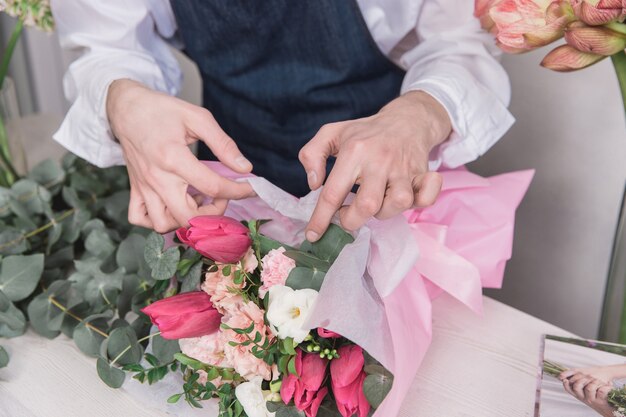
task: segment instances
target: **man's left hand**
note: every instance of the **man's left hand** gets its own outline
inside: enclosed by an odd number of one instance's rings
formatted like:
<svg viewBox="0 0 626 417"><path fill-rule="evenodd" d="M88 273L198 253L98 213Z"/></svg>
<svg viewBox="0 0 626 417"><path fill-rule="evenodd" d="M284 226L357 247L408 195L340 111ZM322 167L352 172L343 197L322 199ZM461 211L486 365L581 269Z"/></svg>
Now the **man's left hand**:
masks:
<svg viewBox="0 0 626 417"><path fill-rule="evenodd" d="M429 153L433 148L447 139L451 132L451 123L445 108L429 94L415 90L395 99L373 116L355 120L333 123L323 126L312 140L302 148L299 157L307 173L309 185L312 190L317 189L324 183L327 157L336 156L335 166L329 175L307 228L306 237L309 241L316 241L327 229L333 217L339 209L340 223L346 230L356 230L372 217L383 219L392 217L412 207L425 207L434 203L441 189L442 179L438 173L428 171ZM355 184L359 185L356 197L350 206L343 206L344 201Z"/></svg>

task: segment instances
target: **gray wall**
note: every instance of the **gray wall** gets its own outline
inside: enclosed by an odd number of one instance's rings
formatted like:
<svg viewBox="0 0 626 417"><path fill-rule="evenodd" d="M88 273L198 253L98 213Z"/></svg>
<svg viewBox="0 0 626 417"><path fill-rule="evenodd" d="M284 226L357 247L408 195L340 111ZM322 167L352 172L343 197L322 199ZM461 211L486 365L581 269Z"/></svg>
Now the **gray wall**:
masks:
<svg viewBox="0 0 626 417"><path fill-rule="evenodd" d="M616 78L609 60L582 71L566 74L555 73L537 66L549 48L523 55L505 57L503 62L511 77L513 92L511 110L518 120L508 134L471 168L482 174L494 174L510 170L532 168L537 170L535 179L518 213L513 259L508 265L503 289L488 294L513 306L586 337L595 337L598 329L611 249L626 177L626 128Z"/></svg>
<svg viewBox="0 0 626 417"><path fill-rule="evenodd" d="M537 168L537 175L519 211L513 259L508 266L503 289L488 294L529 313L584 336L595 337L598 328L610 253L620 200L626 177L626 129L615 77L608 60L587 70L569 74L559 74L540 68L538 64L547 49L520 56L506 56L503 61L511 76L513 88L512 111L519 120L511 131L486 155L470 167L477 172L488 175L519 169ZM66 110L60 82L63 64L55 37L37 33L29 33L13 69L16 76L22 80L21 89L28 90L28 79L33 89L21 92L27 102L26 110L60 114ZM197 104L200 99L200 79L192 64L185 60L184 66L187 76L181 96ZM3 32L7 31L6 20L2 20Z"/></svg>

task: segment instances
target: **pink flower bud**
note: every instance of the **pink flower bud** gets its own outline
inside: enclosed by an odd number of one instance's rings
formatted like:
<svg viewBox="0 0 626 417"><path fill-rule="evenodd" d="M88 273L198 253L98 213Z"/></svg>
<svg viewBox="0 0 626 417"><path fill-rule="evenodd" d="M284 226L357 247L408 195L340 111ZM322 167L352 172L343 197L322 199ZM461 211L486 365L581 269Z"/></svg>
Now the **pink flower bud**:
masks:
<svg viewBox="0 0 626 417"><path fill-rule="evenodd" d="M614 31L606 27L600 26L588 26L581 22L574 22L567 26L565 34L565 39L567 43L578 50L583 52L606 56L610 56L626 49L626 35Z"/></svg>
<svg viewBox="0 0 626 417"><path fill-rule="evenodd" d="M563 72L567 72L585 68L605 58L605 56L583 52L569 45L562 45L549 52L541 63L542 66L555 71Z"/></svg>
<svg viewBox="0 0 626 417"><path fill-rule="evenodd" d="M331 361L331 380L332 390L335 397L337 407L343 417L351 417L355 415L359 417L366 417L370 410L370 405L365 396L363 389L363 384L367 374L363 371L364 361L363 350L358 345L348 345L341 347L338 351L340 357Z"/></svg>
<svg viewBox="0 0 626 417"><path fill-rule="evenodd" d="M323 359L317 354L304 354L302 350L298 349L295 366L298 375L288 374L283 380L281 387L281 398L286 405L293 399L295 405L298 410L304 411L307 417L316 417L320 406L328 391L327 387L321 387L326 375L327 361Z"/></svg>
<svg viewBox="0 0 626 417"><path fill-rule="evenodd" d="M207 216L195 217L189 221L191 227L187 228L179 228L176 233L179 239L184 243L192 247L204 256L217 262L224 263L236 263L244 256L250 247L252 242L249 236L248 229L238 221L229 217L221 216Z"/></svg>
<svg viewBox="0 0 626 417"><path fill-rule="evenodd" d="M577 17L586 24L594 26L597 25L603 25L610 22L623 19L626 14L626 3L622 0L572 0L574 11Z"/></svg>
<svg viewBox="0 0 626 417"><path fill-rule="evenodd" d="M166 339L176 339L198 337L214 333L219 329L221 319L221 315L213 306L208 295L205 292L200 291L180 294L157 301L140 310L151 318L152 323L158 327L162 337Z"/></svg>

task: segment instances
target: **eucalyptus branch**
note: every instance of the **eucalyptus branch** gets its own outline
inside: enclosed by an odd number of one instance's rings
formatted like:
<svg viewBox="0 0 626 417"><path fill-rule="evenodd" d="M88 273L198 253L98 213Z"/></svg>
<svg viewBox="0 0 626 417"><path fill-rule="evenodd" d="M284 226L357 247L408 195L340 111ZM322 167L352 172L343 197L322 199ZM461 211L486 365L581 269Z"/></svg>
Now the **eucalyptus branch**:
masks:
<svg viewBox="0 0 626 417"><path fill-rule="evenodd" d="M111 366L115 365L118 360L127 352L133 347L133 345L129 345L123 350L111 361L110 366ZM145 336L137 341L137 343L140 343L144 341L148 340L153 337L161 334L161 332L159 331Z"/></svg>
<svg viewBox="0 0 626 417"><path fill-rule="evenodd" d="M0 252L10 247L18 244L25 240L29 239L61 222L78 210L74 208L68 210L63 213L57 218L53 219L48 223L26 234L20 236L3 244L0 245Z"/></svg>
<svg viewBox="0 0 626 417"><path fill-rule="evenodd" d="M50 303L59 309L65 314L81 323L85 323L85 326L89 328L95 332L108 339L108 334L98 328L94 326L90 323L86 322L80 317L76 315L52 296L49 296L48 299Z"/></svg>

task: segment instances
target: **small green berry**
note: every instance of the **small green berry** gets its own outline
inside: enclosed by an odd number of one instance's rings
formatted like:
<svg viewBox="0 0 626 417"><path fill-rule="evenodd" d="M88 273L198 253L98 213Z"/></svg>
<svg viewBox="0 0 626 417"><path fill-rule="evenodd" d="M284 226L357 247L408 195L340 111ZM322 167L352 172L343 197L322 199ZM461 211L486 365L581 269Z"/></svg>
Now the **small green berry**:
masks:
<svg viewBox="0 0 626 417"><path fill-rule="evenodd" d="M315 345L317 346L314 346L313 350L316 352L320 352L321 348L319 345Z"/></svg>
<svg viewBox="0 0 626 417"><path fill-rule="evenodd" d="M322 353L319 354L320 358L323 359L324 359L326 355L322 352Z"/></svg>
<svg viewBox="0 0 626 417"><path fill-rule="evenodd" d="M312 345L308 345L306 349L309 353L313 352L314 346Z"/></svg>

